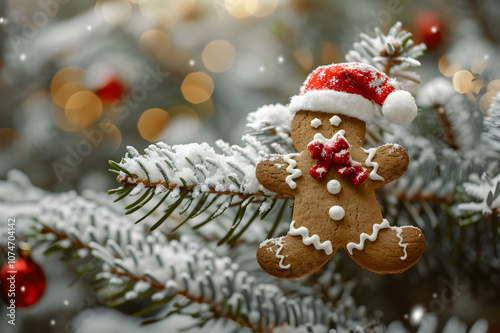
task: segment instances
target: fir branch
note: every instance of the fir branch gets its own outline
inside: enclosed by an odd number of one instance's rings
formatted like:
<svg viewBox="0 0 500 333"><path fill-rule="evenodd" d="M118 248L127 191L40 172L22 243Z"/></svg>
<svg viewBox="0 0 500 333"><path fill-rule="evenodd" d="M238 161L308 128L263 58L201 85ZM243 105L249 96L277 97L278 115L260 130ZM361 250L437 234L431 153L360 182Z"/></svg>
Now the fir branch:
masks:
<svg viewBox="0 0 500 333"><path fill-rule="evenodd" d="M122 200L130 196L142 195L128 206L126 214L130 214L140 210L156 195L164 195L162 202L168 199L169 205L162 218L155 223L153 228L157 228L175 211L179 209L179 213L187 216L182 224L204 212L215 202L211 200L206 201L208 195L237 197L242 200L233 204L241 207L248 200L260 205L260 215L266 214L274 205L264 204L270 200L292 198L288 195L273 193L260 185L256 178L255 171L257 163L264 157L271 154L296 152L290 137L291 114L287 107L278 104L264 106L248 115L248 126L253 132L242 137L245 146L230 145L220 140L216 144L223 153L218 153L206 143L171 146L161 142L149 146L142 155L132 147L127 147L127 153L120 163L110 162L119 174L117 178L123 187L109 191L108 194L121 194L115 201ZM143 220L161 207L162 203L158 203L145 214L138 222ZM198 226L204 225L219 215L217 208L207 221ZM205 198L204 206L198 198ZM191 205L194 201L198 202L192 207ZM253 200L259 197L264 200Z"/></svg>
<svg viewBox="0 0 500 333"><path fill-rule="evenodd" d="M181 290L173 291L166 286L161 284L150 278L150 276L144 275L135 275L125 272L119 268L111 268L110 273L115 276L123 277L135 283L142 281L147 282L157 292L165 290L180 296L184 297L193 303L206 304L209 306L209 311L213 314L214 318L222 318L233 321L244 327L251 329L254 332L268 332L269 330L257 325L250 324L249 322L244 321L241 317L235 316L230 313L223 311L221 304L208 300L193 296L186 292ZM44 227L39 231L43 234L52 234L56 236L59 241L66 240L70 240L73 248L81 249L94 250L91 246L82 243L77 239L71 239L71 237L61 232L48 227ZM122 253L121 258L125 257L124 252L119 248ZM107 240L109 245L114 244L110 238L111 241ZM60 250L64 247L56 247ZM50 254L50 252L46 251L46 255ZM65 246L66 250L69 247Z"/></svg>
<svg viewBox="0 0 500 333"><path fill-rule="evenodd" d="M395 133L400 141L407 150L410 157L410 162L409 167L405 174L398 180L388 186L383 190L395 192L400 201L408 200L414 202L423 201L453 203L456 186L466 180L466 174L475 169L481 171L480 160L476 154L471 154L466 157L453 149L437 145L429 139L421 138L418 140L411 140L407 133L405 138L404 129Z"/></svg>
<svg viewBox="0 0 500 333"><path fill-rule="evenodd" d="M500 173L495 177L491 178L484 172L480 179L477 174L471 174L468 182L463 183L464 189L469 198L479 200L481 202L475 202L459 203L457 209L462 212L480 213L483 217L487 217L493 214L500 215Z"/></svg>
<svg viewBox="0 0 500 333"><path fill-rule="evenodd" d="M436 104L432 106L435 110L439 120L440 125L444 133L444 139L450 148L457 150L459 148L456 142L456 135L454 131L453 127L447 116L447 114L443 105Z"/></svg>
<svg viewBox="0 0 500 333"><path fill-rule="evenodd" d="M375 28L375 37L371 37L363 33L360 34L361 41L353 44L353 49L346 54L347 61L366 63L371 65L381 71L385 72L389 77L393 77L405 81L411 81L420 83L419 75L413 72L409 71L409 68L420 66L420 62L415 59L421 56L426 49L425 44L414 45L411 34L409 32L402 30L402 23L398 22L389 29L388 35L384 35L378 28Z"/></svg>
<svg viewBox="0 0 500 333"><path fill-rule="evenodd" d="M153 302L165 301L166 309L177 308L176 313L189 316L186 300L190 304L198 304L206 307L199 310L201 325L214 318L222 318L233 321L256 332L271 332L274 327L285 325L300 327L320 326L325 328L350 329L357 327L373 327L377 322L367 318L355 305L347 292L334 303L325 302L318 296L308 296L300 301L285 295L277 286L257 282L247 272L243 271L229 257L220 257L208 249L200 247L195 240L184 237L179 240L169 240L158 230L147 234L144 229L130 223L108 209L73 193L48 197L41 204L43 211L39 217L40 231L54 235L57 239L52 241L56 249L70 251L88 250L91 256L103 263L99 277L109 284L122 285L118 292L108 300L116 305L141 296L150 297ZM153 322L165 316L149 319Z"/></svg>
<svg viewBox="0 0 500 333"><path fill-rule="evenodd" d="M470 102L467 97L456 92L450 80L442 77L438 77L430 81L420 88L417 97L417 103L424 108L432 109L437 116L437 122L440 126L439 129L442 134L442 138L437 136L450 148L467 152L476 149L480 134L483 128L483 116L476 105ZM431 117L427 113L422 113L422 118L432 118L426 123L421 125L422 130L432 131L436 128L434 125L436 117Z"/></svg>
<svg viewBox="0 0 500 333"><path fill-rule="evenodd" d="M132 190L132 188L142 183L146 189L154 189L161 186L167 190L170 191L176 190L178 195L182 195L193 192L198 185L194 184L186 186L179 186L176 184L168 184L165 182L161 182L150 184L148 180L140 179L136 174L132 177L121 177L117 180L123 185L122 189L128 189ZM223 191L217 190L213 187L207 187L204 193L209 194L214 194L235 196L241 199L246 199L250 197L262 197L276 199L288 199L293 197L287 195L275 193L269 194L264 193L264 191L260 190L256 192L245 194L238 192L234 191ZM112 193L108 191L108 194L115 194Z"/></svg>
<svg viewBox="0 0 500 333"><path fill-rule="evenodd" d="M165 286L152 280L147 275L137 276L123 272L117 268L113 268L109 272L116 276L123 277L131 281L136 282L143 281L149 283L156 292L164 291L172 292L176 295L184 297L192 303L203 304L208 305L208 310L212 313L214 318L222 318L233 321L240 325L242 327L251 329L254 332L269 332L269 330L259 325L254 325L231 313L225 312L219 303L193 296L186 292L178 290L177 291L173 291Z"/></svg>
<svg viewBox="0 0 500 333"><path fill-rule="evenodd" d="M484 218L479 213L479 218L472 223L466 223L466 218L456 211L456 207L440 203L422 201L418 202L402 201L398 202L388 193L379 199L384 211L384 217L398 225L414 225L421 228L426 238L426 250L422 258L416 265L415 275L423 279L441 279L445 280L452 276L459 276L469 285L478 285L482 289L473 291L479 296L489 298L493 295L500 295L500 289L494 281L500 277L500 265L497 254L500 249L500 238L496 236L500 233L500 219L498 215L494 215Z"/></svg>

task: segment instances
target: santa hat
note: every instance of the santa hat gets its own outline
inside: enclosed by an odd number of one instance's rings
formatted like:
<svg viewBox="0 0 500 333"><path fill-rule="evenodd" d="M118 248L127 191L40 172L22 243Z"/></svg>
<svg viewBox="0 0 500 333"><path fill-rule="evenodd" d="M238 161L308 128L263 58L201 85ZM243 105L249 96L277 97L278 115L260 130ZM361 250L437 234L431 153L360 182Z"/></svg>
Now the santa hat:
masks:
<svg viewBox="0 0 500 333"><path fill-rule="evenodd" d="M357 118L367 122L371 121L374 115L375 103L381 106L383 115L389 122L401 125L409 125L416 116L418 110L413 97L409 92L395 89L396 82L372 66L360 63L343 63L319 67L309 75L304 84L299 95L292 97L289 107L293 113L301 110L318 111L342 114Z"/></svg>

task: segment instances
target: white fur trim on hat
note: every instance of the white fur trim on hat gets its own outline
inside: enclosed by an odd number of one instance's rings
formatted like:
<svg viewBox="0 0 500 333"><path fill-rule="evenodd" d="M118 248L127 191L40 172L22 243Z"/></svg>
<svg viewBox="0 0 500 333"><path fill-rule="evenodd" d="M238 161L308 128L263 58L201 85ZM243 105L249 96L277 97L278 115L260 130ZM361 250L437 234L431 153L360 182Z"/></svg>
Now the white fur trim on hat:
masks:
<svg viewBox="0 0 500 333"><path fill-rule="evenodd" d="M293 113L303 110L308 111L318 111L328 113L336 113L345 115L359 119L369 123L374 117L375 106L373 102L361 96L361 95L335 91L333 90L311 90L300 96L293 96L289 105L289 109Z"/></svg>
<svg viewBox="0 0 500 333"><path fill-rule="evenodd" d="M382 106L382 112L384 116L389 122L400 125L409 125L417 115L418 109L412 96L409 92L403 90L399 90L393 92L387 96Z"/></svg>

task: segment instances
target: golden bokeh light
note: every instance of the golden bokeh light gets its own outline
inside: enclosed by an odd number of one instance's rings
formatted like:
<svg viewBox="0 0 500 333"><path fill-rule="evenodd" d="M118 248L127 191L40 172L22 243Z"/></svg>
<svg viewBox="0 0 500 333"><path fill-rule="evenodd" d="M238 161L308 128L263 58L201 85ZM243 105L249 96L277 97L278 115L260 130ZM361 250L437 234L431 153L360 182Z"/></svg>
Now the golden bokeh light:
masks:
<svg viewBox="0 0 500 333"><path fill-rule="evenodd" d="M277 7L279 0L258 0L258 2L257 6L253 12L252 10L252 15L256 16L257 17L262 17L270 15L274 12Z"/></svg>
<svg viewBox="0 0 500 333"><path fill-rule="evenodd" d="M140 0L138 4L141 15L148 19L157 19L162 12L164 11L165 7L165 1L163 0Z"/></svg>
<svg viewBox="0 0 500 333"><path fill-rule="evenodd" d="M72 95L68 100L66 104L65 111L65 116L68 121L78 127L84 128L98 120L100 118L102 111L102 104L99 98L93 93L89 91L81 91Z"/></svg>
<svg viewBox="0 0 500 333"><path fill-rule="evenodd" d="M55 108L52 113L52 115L55 125L60 129L69 132L75 132L80 131L85 128L85 126L77 125L71 122L67 119L65 114L65 110L61 108Z"/></svg>
<svg viewBox="0 0 500 333"><path fill-rule="evenodd" d="M58 89L56 93L52 94L52 99L55 104L59 106L64 108L71 97L72 96L77 93L85 90L85 85L83 82L79 82L75 81L77 82L70 82L66 84L59 89Z"/></svg>
<svg viewBox="0 0 500 333"><path fill-rule="evenodd" d="M105 140L112 145L113 149L113 151L117 151L120 147L122 142L122 136L121 132L118 127L111 123L106 122L102 122L102 123L97 124L97 128L102 132L104 133Z"/></svg>
<svg viewBox="0 0 500 333"><path fill-rule="evenodd" d="M154 142L163 139L163 134L168 126L170 121L170 117L169 113L159 108L153 108L147 110L143 112L138 121L137 125L140 136L144 139L150 142Z"/></svg>
<svg viewBox="0 0 500 333"><path fill-rule="evenodd" d="M222 72L228 70L233 64L235 60L236 56L236 51L232 44L224 40L215 40L208 43L205 47L202 53L202 60L206 68L215 73Z"/></svg>
<svg viewBox="0 0 500 333"><path fill-rule="evenodd" d="M497 92L500 91L500 79L498 79L490 81L487 87L487 91L493 91Z"/></svg>
<svg viewBox="0 0 500 333"><path fill-rule="evenodd" d="M50 87L51 91L56 90L61 87L65 84L69 82L79 81L83 81L84 74L84 70L80 67L76 66L69 66L61 69L53 76Z"/></svg>
<svg viewBox="0 0 500 333"><path fill-rule="evenodd" d="M132 8L130 4L127 0L106 0L100 4L96 4L96 6L100 6L100 10L101 14L105 21L113 25L117 26L122 24L126 22L130 17L132 12Z"/></svg>
<svg viewBox="0 0 500 333"><path fill-rule="evenodd" d="M452 77L458 71L462 69L461 65L459 64L450 64L449 56L445 55L444 55L439 59L438 63L438 67L440 71L444 76L448 77Z"/></svg>
<svg viewBox="0 0 500 333"><path fill-rule="evenodd" d="M192 14L195 9L196 4L196 0L181 0L183 1L178 1L173 3L176 5L176 11L179 17L183 18L187 18L188 16Z"/></svg>
<svg viewBox="0 0 500 333"><path fill-rule="evenodd" d="M194 104L198 104L207 101L211 96L213 92L214 88L214 84L212 78L207 74L203 72L194 72L187 75L183 81L181 85L181 91L185 99L189 102Z"/></svg>
<svg viewBox="0 0 500 333"><path fill-rule="evenodd" d="M197 113L191 107L184 105L177 105L168 109L167 112L174 118L179 117L177 116L184 115L194 117L198 117Z"/></svg>
<svg viewBox="0 0 500 333"><path fill-rule="evenodd" d="M50 93L53 101L57 106L65 107L68 99L75 93L84 89L85 85L83 81L84 74L84 70L82 68L75 66L68 66L70 67L65 67L59 70L53 77L50 84Z"/></svg>
<svg viewBox="0 0 500 333"><path fill-rule="evenodd" d="M258 7L259 1L257 0L224 0L224 2L227 12L234 17L241 19L252 15Z"/></svg>
<svg viewBox="0 0 500 333"><path fill-rule="evenodd" d="M20 137L18 133L13 129L9 128L0 128L0 151L4 150L9 147L13 144L20 139Z"/></svg>
<svg viewBox="0 0 500 333"><path fill-rule="evenodd" d="M475 79L474 78L473 74L466 70L461 70L456 72L453 76L453 85L456 91L462 94L467 93L473 91L475 85L473 81Z"/></svg>
<svg viewBox="0 0 500 333"><path fill-rule="evenodd" d="M486 115L488 110L491 105L492 101L492 98L499 92L497 91L491 90L484 94L483 94L479 100L479 107L481 112Z"/></svg>
<svg viewBox="0 0 500 333"><path fill-rule="evenodd" d="M477 79L474 79L471 83L470 92L475 94L479 94L480 92L484 87L484 85L482 81Z"/></svg>
<svg viewBox="0 0 500 333"><path fill-rule="evenodd" d="M153 29L154 30L149 30L143 33L139 39L139 44L142 49L147 53L154 58L163 58L168 56L168 52L170 47L170 40L168 36L161 30Z"/></svg>
<svg viewBox="0 0 500 333"><path fill-rule="evenodd" d="M324 41L322 42L321 53L321 64L325 65L334 63L341 62L342 58L342 53L339 47L339 46L336 45L328 41Z"/></svg>
<svg viewBox="0 0 500 333"><path fill-rule="evenodd" d="M171 29L181 20L189 20L195 10L196 0L179 0L175 1L155 0L136 0L141 14L144 17L151 20L155 20L157 23L156 28L166 31Z"/></svg>
<svg viewBox="0 0 500 333"><path fill-rule="evenodd" d="M438 61L438 68L441 73L441 74L445 75L446 71L448 67L448 57L447 55L442 55Z"/></svg>
<svg viewBox="0 0 500 333"><path fill-rule="evenodd" d="M304 71L309 71L313 65L314 59L312 52L309 49L303 47L299 48L298 48L294 51L294 55L297 61Z"/></svg>
<svg viewBox="0 0 500 333"><path fill-rule="evenodd" d="M479 108L482 113L486 115L489 108L490 104L486 95L485 93L479 100Z"/></svg>

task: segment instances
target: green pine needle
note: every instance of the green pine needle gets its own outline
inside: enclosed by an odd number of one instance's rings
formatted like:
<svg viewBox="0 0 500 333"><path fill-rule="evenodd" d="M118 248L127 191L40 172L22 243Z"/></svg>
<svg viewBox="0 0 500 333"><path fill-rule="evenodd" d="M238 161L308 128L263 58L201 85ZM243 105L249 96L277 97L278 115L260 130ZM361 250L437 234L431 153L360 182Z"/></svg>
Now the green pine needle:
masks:
<svg viewBox="0 0 500 333"><path fill-rule="evenodd" d="M179 199L169 206L165 212L165 213L162 218L153 225L149 230L152 231L156 229L164 223L165 221L174 211L182 202L187 195L187 193L183 195L179 198Z"/></svg>
<svg viewBox="0 0 500 333"><path fill-rule="evenodd" d="M267 236L268 239L273 237L273 235L275 232L279 223L280 223L286 208L287 208L287 205L288 199L285 199L275 219L272 227L269 232Z"/></svg>
<svg viewBox="0 0 500 333"><path fill-rule="evenodd" d="M151 192L152 188L148 188L142 196L138 199L129 205L125 207L125 211L126 210L130 209L134 207L144 200L150 192Z"/></svg>
<svg viewBox="0 0 500 333"><path fill-rule="evenodd" d="M109 159L108 163L115 168L123 172L129 176L132 177L132 174L127 170L123 167L114 161L110 160Z"/></svg>

